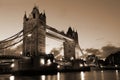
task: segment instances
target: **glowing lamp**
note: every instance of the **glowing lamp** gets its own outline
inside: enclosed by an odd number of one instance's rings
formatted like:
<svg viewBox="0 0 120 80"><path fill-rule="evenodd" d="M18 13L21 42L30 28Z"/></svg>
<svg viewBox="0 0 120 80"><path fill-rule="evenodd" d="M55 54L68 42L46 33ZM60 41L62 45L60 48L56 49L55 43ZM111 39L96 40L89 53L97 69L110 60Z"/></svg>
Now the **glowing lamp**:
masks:
<svg viewBox="0 0 120 80"><path fill-rule="evenodd" d="M15 64L13 62L11 65L11 68L15 67Z"/></svg>
<svg viewBox="0 0 120 80"><path fill-rule="evenodd" d="M40 59L40 64L44 65L45 64L45 60L44 59Z"/></svg>

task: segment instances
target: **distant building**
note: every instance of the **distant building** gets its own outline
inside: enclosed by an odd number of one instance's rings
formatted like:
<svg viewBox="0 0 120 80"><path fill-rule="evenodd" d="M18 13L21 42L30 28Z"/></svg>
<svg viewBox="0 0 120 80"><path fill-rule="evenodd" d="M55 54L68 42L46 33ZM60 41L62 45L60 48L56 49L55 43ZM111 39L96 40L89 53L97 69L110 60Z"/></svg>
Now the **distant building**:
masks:
<svg viewBox="0 0 120 80"><path fill-rule="evenodd" d="M120 51L117 52L108 56L105 61L108 65L120 65Z"/></svg>

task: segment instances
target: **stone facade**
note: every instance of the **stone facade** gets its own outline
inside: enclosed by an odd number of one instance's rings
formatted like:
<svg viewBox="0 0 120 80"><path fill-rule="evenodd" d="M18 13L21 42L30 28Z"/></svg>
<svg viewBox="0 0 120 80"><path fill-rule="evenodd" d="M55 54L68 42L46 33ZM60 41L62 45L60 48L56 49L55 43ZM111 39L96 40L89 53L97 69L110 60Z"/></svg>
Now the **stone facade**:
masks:
<svg viewBox="0 0 120 80"><path fill-rule="evenodd" d="M42 54L46 53L45 52L45 43L46 29L45 24L46 26L46 18L45 13L39 13L39 11L37 7L34 7L32 12L31 13L27 19L27 15L25 13L24 17L24 21L23 26L24 24L23 31L23 36L24 34L23 43L23 55L26 56L36 56Z"/></svg>
<svg viewBox="0 0 120 80"><path fill-rule="evenodd" d="M64 58L67 60L75 59L75 42L73 41L66 40L64 43Z"/></svg>

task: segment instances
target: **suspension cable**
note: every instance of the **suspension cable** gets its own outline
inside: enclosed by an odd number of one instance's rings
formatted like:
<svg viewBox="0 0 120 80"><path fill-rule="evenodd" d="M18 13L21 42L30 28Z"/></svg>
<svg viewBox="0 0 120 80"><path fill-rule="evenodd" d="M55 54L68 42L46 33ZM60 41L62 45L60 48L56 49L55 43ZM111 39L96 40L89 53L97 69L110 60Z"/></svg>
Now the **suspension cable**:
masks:
<svg viewBox="0 0 120 80"><path fill-rule="evenodd" d="M6 42L4 41L9 41L9 39L10 39L17 36L23 32L23 30L21 30L21 31L17 33L12 36L1 41L0 42L1 43Z"/></svg>
<svg viewBox="0 0 120 80"><path fill-rule="evenodd" d="M24 34L20 35L17 37L11 40L8 41L10 41L14 40L23 36L23 38L18 41L14 43L9 45L2 48L0 48L0 50L5 49L9 47L13 46L19 43L23 40L24 37L27 37L22 35ZM36 27L37 26L34 27L30 30L25 33L24 35L29 34L27 33L32 33L32 32Z"/></svg>
<svg viewBox="0 0 120 80"><path fill-rule="evenodd" d="M24 34L20 35L23 31L22 29L21 31L14 35L1 41L0 40L0 45L1 43L5 43L11 41L12 41L23 36L23 38L18 41L17 42L2 48L0 48L0 51L2 49L6 49L7 48L15 45L19 43L23 40L24 37L27 37L22 35ZM40 21L44 23L46 27L46 28L51 29L58 33L59 33L61 32L57 30L48 25L46 25L46 23L40 19ZM27 31L24 35L28 34L28 33L33 31L36 27L37 26L33 27L30 31ZM83 54L82 48L81 50L79 43L78 45L80 50L82 54ZM64 36L68 37L65 35L64 35ZM62 33L61 35L63 35Z"/></svg>
<svg viewBox="0 0 120 80"><path fill-rule="evenodd" d="M5 41L1 41L0 44L2 43L6 43L14 40L17 38L22 37L20 35L22 34L20 34L15 37L11 39Z"/></svg>

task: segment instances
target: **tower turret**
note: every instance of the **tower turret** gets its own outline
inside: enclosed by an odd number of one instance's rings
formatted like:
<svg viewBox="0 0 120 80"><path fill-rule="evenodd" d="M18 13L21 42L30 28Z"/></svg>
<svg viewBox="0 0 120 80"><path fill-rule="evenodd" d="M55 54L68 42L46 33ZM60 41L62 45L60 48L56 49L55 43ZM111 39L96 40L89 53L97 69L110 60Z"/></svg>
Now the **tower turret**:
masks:
<svg viewBox="0 0 120 80"><path fill-rule="evenodd" d="M43 14L42 12L39 17L41 21L42 19L43 23L47 24L46 23L46 17L45 10Z"/></svg>
<svg viewBox="0 0 120 80"><path fill-rule="evenodd" d="M75 40L78 44L78 32L76 30L75 35Z"/></svg>
<svg viewBox="0 0 120 80"><path fill-rule="evenodd" d="M46 15L44 10L43 16L43 20L46 24Z"/></svg>
<svg viewBox="0 0 120 80"><path fill-rule="evenodd" d="M77 31L73 31L75 30L73 29L70 27L69 27L67 32L67 36L75 40L76 43L78 43L78 35Z"/></svg>
<svg viewBox="0 0 120 80"><path fill-rule="evenodd" d="M72 38L72 32L73 32L71 27L69 27L67 32L67 36L71 38Z"/></svg>
<svg viewBox="0 0 120 80"><path fill-rule="evenodd" d="M33 16L33 18L38 19L39 17L39 11L37 7L35 6L32 11L31 13Z"/></svg>
<svg viewBox="0 0 120 80"><path fill-rule="evenodd" d="M29 19L27 18L26 11L23 18L24 21L27 21Z"/></svg>

